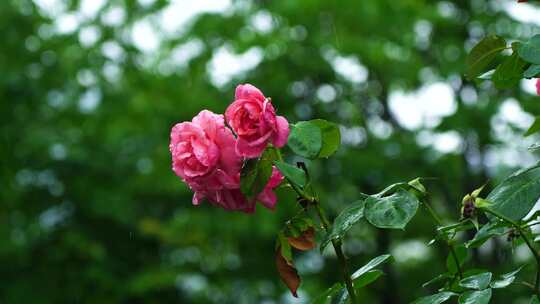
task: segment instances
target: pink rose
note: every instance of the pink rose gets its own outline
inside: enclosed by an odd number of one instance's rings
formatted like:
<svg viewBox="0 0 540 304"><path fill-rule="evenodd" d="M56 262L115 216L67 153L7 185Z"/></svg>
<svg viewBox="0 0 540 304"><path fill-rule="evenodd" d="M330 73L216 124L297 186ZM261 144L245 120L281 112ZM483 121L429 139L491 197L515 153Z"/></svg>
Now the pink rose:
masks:
<svg viewBox="0 0 540 304"><path fill-rule="evenodd" d="M279 185L283 178L281 174L274 168L272 176L266 187L255 199L249 200L240 192L240 172L243 159L235 151L236 141L231 130L225 127L223 116L215 114L207 110L203 110L190 122L177 123L171 130L171 141L169 147L172 156L173 170L194 192L193 204L198 205L205 198L211 203L229 210L240 210L249 213L255 211L255 204L257 200L261 202L268 208L273 209L276 203L276 197L272 190Z"/></svg>
<svg viewBox="0 0 540 304"><path fill-rule="evenodd" d="M228 176L233 176L239 172L242 164L242 159L235 152L234 148L236 141L231 131L225 127L223 116L215 114L207 110L203 110L198 115L193 118L192 122L184 122L176 124L171 131L171 140L169 148L172 155L173 165L173 171L187 183L199 183L204 182L206 187L215 188L220 188L222 184L228 182Z"/></svg>
<svg viewBox="0 0 540 304"><path fill-rule="evenodd" d="M536 86L537 91L537 95L539 95L540 97L540 79L537 79Z"/></svg>
<svg viewBox="0 0 540 304"><path fill-rule="evenodd" d="M227 210L232 210L242 211L248 213L253 213L255 210L255 206L257 201L261 202L266 208L273 209L277 202L277 198L273 190L280 184L283 179L283 177L277 169L273 168L273 173L268 183L265 188L256 198L249 200L244 196L240 189L240 173L235 177L236 183L231 184L219 190L206 190L196 191L192 202L197 205L205 198L213 204L221 207Z"/></svg>
<svg viewBox="0 0 540 304"><path fill-rule="evenodd" d="M244 157L251 158L255 158L260 156L269 142L279 148L286 144L289 132L289 125L287 120L281 116L276 116L274 108L271 103L270 99L266 98L259 89L249 84L246 84L237 86L235 94L235 100L227 109L225 115L228 124L237 135L236 153Z"/></svg>

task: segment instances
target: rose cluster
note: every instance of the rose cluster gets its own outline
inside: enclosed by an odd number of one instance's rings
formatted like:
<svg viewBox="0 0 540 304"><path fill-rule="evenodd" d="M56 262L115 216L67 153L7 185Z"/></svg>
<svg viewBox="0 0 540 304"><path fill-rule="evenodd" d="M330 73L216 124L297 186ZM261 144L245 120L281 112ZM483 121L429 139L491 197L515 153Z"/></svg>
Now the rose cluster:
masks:
<svg viewBox="0 0 540 304"><path fill-rule="evenodd" d="M172 157L172 170L194 191L193 204L198 205L204 199L215 205L220 206L228 210L238 210L250 213L254 211L256 201L260 201L265 207L273 209L276 203L276 196L273 191L283 180L283 176L274 167L270 179L262 192L254 198L249 199L240 191L240 178L241 170L244 160L248 158L257 158L263 153L269 143L279 148L286 144L289 133L289 125L285 117L277 116L270 99L265 97L260 90L249 84L237 86L234 101L227 109L224 116L207 110L203 110L189 122L182 122L175 125L171 131L171 139L169 147ZM225 120L230 128L225 125Z"/></svg>

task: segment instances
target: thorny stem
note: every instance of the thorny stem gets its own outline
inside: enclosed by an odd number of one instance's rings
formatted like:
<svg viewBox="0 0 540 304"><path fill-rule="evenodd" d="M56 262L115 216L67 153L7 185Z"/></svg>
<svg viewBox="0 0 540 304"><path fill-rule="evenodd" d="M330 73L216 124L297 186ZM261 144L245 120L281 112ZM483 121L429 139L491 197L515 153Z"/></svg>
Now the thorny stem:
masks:
<svg viewBox="0 0 540 304"><path fill-rule="evenodd" d="M332 244L335 250L337 256L342 268L342 272L344 281L352 304L358 303L357 300L356 294L351 277L349 274L350 273L347 261L347 259L342 251L341 240L337 239L333 239ZM330 227L330 224L324 213L317 200L313 200L312 203L315 207L322 224L325 231L328 231Z"/></svg>
<svg viewBox="0 0 540 304"><path fill-rule="evenodd" d="M498 218L512 225L519 233L535 258L537 264L537 268L535 284L535 290L536 294L540 297L540 253L534 246L532 241L528 238L526 234L523 230L521 225L513 220L493 210L485 208L482 208L483 211L489 213Z"/></svg>
<svg viewBox="0 0 540 304"><path fill-rule="evenodd" d="M356 304L358 303L356 294L352 280L350 275L350 271L348 266L347 259L342 250L342 244L341 240L337 239L333 239L331 242L333 246L337 256L342 269L342 273L344 282L346 286L351 304ZM325 215L324 211L321 207L317 198L307 195L303 190L298 187L288 179L286 178L288 183L297 194L301 198L309 202L309 204L315 207L318 216L321 222L323 228L327 233L330 228L331 224ZM279 150L276 149L277 155L279 161L283 162L283 158Z"/></svg>
<svg viewBox="0 0 540 304"><path fill-rule="evenodd" d="M447 244L449 248L450 254L452 257L455 263L457 270L459 279L463 278L463 271L462 271L460 263L456 253L454 245L449 241L446 241ZM443 224L441 220L434 210L433 209L428 203L424 201L423 203L426 208L427 209L434 220L439 226L442 226Z"/></svg>

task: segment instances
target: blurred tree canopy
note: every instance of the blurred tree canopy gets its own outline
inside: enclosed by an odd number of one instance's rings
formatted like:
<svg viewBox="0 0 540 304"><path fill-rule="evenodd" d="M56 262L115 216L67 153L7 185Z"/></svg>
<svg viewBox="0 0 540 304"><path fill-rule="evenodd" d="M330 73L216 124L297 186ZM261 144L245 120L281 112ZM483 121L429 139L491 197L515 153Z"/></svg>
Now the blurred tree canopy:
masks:
<svg viewBox="0 0 540 304"><path fill-rule="evenodd" d="M181 0L173 2L158 0L81 1L73 0L9 0L0 2L0 90L1 106L0 273L0 303L304 303L339 279L334 252L328 248L322 258L316 250L299 255L297 265L304 279L299 300L293 300L274 269L274 237L286 218L298 208L292 194L281 190L276 211L259 208L254 215L227 212L207 205L192 207L190 190L172 173L168 148L169 130L177 122L188 120L204 108L221 113L232 100L236 84L248 82L260 87L289 121L323 118L340 123L344 143L336 158L310 164L331 217L362 192L374 193L387 184L422 176L435 178L428 182L435 207L449 218L456 218L461 197L487 180L498 181L510 170L535 162L536 157L525 149L534 140L520 136L540 107L527 82L512 90L496 91L490 83L470 83L463 78L465 52L486 33L495 33L509 39L526 39L539 31L539 22L514 19L526 13L540 14L538 6L503 0L426 1L422 0L333 1ZM431 220L421 211L407 231L377 231L366 226L351 231L345 250L355 268L380 253L394 253L395 261L385 267L386 276L360 295L364 303L406 303L431 291L418 287L445 267L446 248L425 245L433 233ZM488 243L476 251L472 259L501 273L531 259L502 240ZM524 287L516 286L510 292L494 294L494 303L518 303Z"/></svg>

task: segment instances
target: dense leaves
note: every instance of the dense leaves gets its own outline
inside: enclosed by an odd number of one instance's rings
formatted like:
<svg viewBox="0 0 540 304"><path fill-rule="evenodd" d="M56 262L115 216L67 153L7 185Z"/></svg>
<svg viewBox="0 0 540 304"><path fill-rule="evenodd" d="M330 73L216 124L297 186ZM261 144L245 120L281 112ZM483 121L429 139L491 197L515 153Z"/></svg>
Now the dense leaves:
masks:
<svg viewBox="0 0 540 304"><path fill-rule="evenodd" d="M292 122L322 117L341 126L343 144L331 159L313 162L313 184L329 217L334 218L345 205L358 199L360 190L369 193L393 182L420 175L437 178L428 189L434 207L444 221L457 221L454 211L463 194L488 180L494 187L505 174L522 166L534 156L524 148L536 139L520 140L524 130L519 116L540 113L538 98L517 86L499 94L484 85L463 81L465 50L483 33L497 33L511 39L525 40L528 33L539 32L534 22L520 25L506 7L485 1L297 1L20 1L0 1L2 40L0 47L1 168L0 257L0 303L243 303L288 302L286 286L277 279L271 243L276 232L299 209L294 196L280 188L276 211L259 210L252 216L213 210L205 202L193 207L192 194L171 171L167 149L169 128L176 122L189 119L204 108L221 114L233 96L235 84L250 82L264 89L278 112ZM447 251L443 241L423 249L422 257L410 255L418 240L433 238L433 228L426 212L421 212L405 231L379 231L368 224L349 232L350 242L344 247L354 266L359 260L389 251L406 252L373 287L362 289L361 303L406 303L426 292L418 286L441 271ZM312 298L340 278L334 257L326 255L323 268L310 252L299 252L297 262L308 261L300 295ZM492 252L481 248L480 261L494 273L508 270L513 259L511 248L501 237ZM530 299L524 288L511 286L495 296L498 304ZM424 92L436 92L423 96L403 109L399 96L417 96ZM523 270L523 280L534 280L532 266ZM500 118L510 108L514 114L510 122ZM454 150L447 138L460 143ZM474 232L462 232L461 241Z"/></svg>

